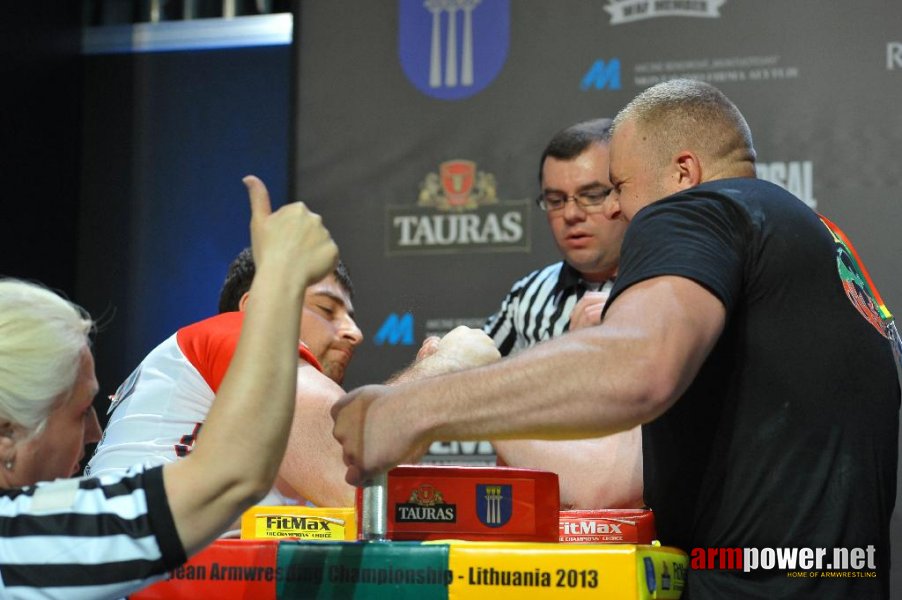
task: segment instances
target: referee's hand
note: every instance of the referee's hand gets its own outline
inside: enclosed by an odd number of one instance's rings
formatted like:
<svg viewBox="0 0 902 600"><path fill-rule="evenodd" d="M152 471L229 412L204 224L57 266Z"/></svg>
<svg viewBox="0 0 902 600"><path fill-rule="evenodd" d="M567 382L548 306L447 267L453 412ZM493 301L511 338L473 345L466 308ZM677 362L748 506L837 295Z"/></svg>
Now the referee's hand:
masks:
<svg viewBox="0 0 902 600"><path fill-rule="evenodd" d="M610 293L595 291L587 291L581 299L575 305L571 315L569 330L571 331L588 327L600 324L602 311Z"/></svg>

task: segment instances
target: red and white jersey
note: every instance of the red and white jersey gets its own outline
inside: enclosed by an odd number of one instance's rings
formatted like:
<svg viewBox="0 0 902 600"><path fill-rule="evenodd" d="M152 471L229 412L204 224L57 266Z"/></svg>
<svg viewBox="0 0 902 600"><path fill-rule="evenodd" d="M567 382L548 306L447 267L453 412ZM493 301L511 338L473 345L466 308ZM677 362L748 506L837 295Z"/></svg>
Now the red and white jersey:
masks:
<svg viewBox="0 0 902 600"><path fill-rule="evenodd" d="M119 388L111 400L108 425L85 471L85 475L94 476L122 473L137 463L149 467L174 462L190 453L233 356L238 340L244 316L244 312L230 312L221 314L180 329L150 352L138 367ZM296 499L284 497L274 489L260 504L296 503ZM321 370L319 363L302 342L299 346L299 358ZM249 423L249 436L253 430Z"/></svg>

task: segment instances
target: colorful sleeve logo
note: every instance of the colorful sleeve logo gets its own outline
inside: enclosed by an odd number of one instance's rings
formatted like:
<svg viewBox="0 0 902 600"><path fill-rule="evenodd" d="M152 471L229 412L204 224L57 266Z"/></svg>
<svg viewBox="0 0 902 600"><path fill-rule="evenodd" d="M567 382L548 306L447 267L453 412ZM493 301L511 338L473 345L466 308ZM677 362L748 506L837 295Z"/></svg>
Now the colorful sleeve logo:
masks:
<svg viewBox="0 0 902 600"><path fill-rule="evenodd" d="M864 318L882 335L890 340L897 363L902 364L902 343L892 315L883 301L866 268L849 239L837 226L824 216L818 215L821 221L830 232L835 244L837 268L844 290L851 303Z"/></svg>

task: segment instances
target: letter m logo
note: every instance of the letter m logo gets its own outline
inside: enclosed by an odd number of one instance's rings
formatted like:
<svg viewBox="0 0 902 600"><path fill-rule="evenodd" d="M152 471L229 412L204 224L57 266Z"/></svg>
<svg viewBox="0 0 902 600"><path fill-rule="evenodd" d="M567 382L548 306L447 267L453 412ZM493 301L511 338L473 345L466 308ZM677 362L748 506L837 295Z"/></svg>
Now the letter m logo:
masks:
<svg viewBox="0 0 902 600"><path fill-rule="evenodd" d="M605 63L603 59L597 60L589 69L583 78L580 84L580 89L584 90L595 89L601 90L605 89L616 90L621 90L620 69L620 59L614 58Z"/></svg>
<svg viewBox="0 0 902 600"><path fill-rule="evenodd" d="M390 345L413 345L414 341L414 337L413 328L414 322L412 313L405 313L400 317L393 312L383 323L375 334L374 341L376 345L382 345L386 343Z"/></svg>

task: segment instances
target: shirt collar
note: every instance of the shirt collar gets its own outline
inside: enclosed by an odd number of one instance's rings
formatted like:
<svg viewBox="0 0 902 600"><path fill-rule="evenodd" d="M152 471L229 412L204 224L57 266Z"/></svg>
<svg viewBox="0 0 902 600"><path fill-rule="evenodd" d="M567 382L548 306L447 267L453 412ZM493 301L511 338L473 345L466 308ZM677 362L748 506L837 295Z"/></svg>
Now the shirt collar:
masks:
<svg viewBox="0 0 902 600"><path fill-rule="evenodd" d="M308 346L304 342L299 340L298 353L299 351L299 358L305 361L322 373L322 367L317 359Z"/></svg>
<svg viewBox="0 0 902 600"><path fill-rule="evenodd" d="M586 288L586 282L582 277L581 273L564 260L559 275L558 280L555 286L555 294L564 293L572 289L577 290ZM613 281L615 277L611 277L608 281Z"/></svg>

